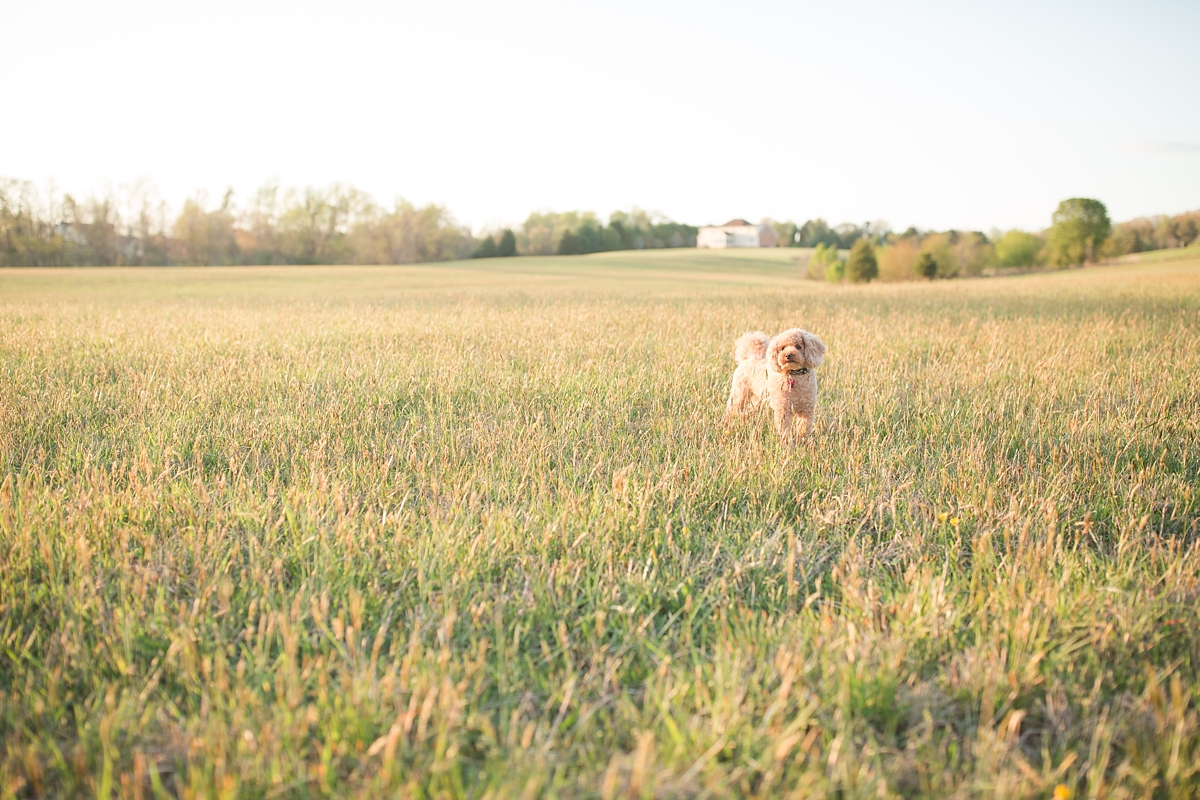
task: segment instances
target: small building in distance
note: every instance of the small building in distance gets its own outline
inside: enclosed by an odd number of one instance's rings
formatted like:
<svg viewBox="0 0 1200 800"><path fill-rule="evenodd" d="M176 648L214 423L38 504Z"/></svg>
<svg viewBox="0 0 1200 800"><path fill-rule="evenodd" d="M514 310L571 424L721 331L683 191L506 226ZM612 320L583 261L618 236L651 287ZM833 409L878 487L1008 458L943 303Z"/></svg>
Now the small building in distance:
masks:
<svg viewBox="0 0 1200 800"><path fill-rule="evenodd" d="M751 247L775 247L777 243L777 235L770 225L755 225L743 219L734 219L720 226L706 226L699 229L696 247L717 249Z"/></svg>

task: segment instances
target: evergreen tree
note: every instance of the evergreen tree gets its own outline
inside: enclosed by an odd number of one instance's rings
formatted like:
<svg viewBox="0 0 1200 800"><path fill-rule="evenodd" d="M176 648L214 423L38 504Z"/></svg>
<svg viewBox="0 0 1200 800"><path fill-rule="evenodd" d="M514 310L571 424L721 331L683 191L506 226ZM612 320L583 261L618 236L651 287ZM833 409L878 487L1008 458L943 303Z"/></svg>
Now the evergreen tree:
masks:
<svg viewBox="0 0 1200 800"><path fill-rule="evenodd" d="M512 230L505 228L496 249L496 255L499 257L508 257L516 255L516 241L515 236Z"/></svg>
<svg viewBox="0 0 1200 800"><path fill-rule="evenodd" d="M920 256L917 263L917 273L921 276L929 280L933 280L937 274L937 263L932 254L928 252L923 252Z"/></svg>
<svg viewBox="0 0 1200 800"><path fill-rule="evenodd" d="M873 245L866 237L858 239L852 247L846 267L846 276L852 283L863 283L868 282L878 276L878 264Z"/></svg>
<svg viewBox="0 0 1200 800"><path fill-rule="evenodd" d="M479 246L473 255L473 258L489 258L496 257L497 253L497 246L495 241L491 235L484 237Z"/></svg>
<svg viewBox="0 0 1200 800"><path fill-rule="evenodd" d="M580 238L573 231L566 231L563 235L559 243L557 251L559 255L577 255L581 253L581 245Z"/></svg>

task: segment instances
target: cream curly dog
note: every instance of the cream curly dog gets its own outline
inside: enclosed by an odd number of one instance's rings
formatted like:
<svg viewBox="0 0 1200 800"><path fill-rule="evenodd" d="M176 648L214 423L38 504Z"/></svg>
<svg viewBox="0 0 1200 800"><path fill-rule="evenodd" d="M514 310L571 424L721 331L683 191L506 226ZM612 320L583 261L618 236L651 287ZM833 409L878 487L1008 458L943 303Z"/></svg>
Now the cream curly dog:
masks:
<svg viewBox="0 0 1200 800"><path fill-rule="evenodd" d="M790 441L811 431L815 414L817 395L816 369L820 366L827 348L815 334L794 327L771 338L761 331L744 333L735 343L735 359L738 365L733 375L731 391L727 406L726 418L743 417L766 400L773 410L777 429L784 441Z"/></svg>

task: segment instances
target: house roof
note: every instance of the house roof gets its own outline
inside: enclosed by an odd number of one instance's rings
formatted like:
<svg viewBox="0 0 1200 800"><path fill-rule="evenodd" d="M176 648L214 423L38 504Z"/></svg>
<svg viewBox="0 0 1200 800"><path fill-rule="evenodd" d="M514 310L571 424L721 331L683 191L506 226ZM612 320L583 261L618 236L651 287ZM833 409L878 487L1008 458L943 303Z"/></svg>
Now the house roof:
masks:
<svg viewBox="0 0 1200 800"><path fill-rule="evenodd" d="M752 223L740 218L737 218L730 221L719 227L739 227L752 226Z"/></svg>

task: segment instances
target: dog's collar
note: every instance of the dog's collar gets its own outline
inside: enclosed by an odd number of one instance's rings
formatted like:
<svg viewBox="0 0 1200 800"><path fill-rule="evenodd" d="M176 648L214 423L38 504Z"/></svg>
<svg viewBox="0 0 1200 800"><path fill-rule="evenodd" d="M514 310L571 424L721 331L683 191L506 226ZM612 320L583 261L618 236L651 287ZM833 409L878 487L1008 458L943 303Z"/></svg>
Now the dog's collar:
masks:
<svg viewBox="0 0 1200 800"><path fill-rule="evenodd" d="M785 371L786 381L789 389L795 389L798 376L806 372L810 369L806 367L802 367L795 370L791 370Z"/></svg>

